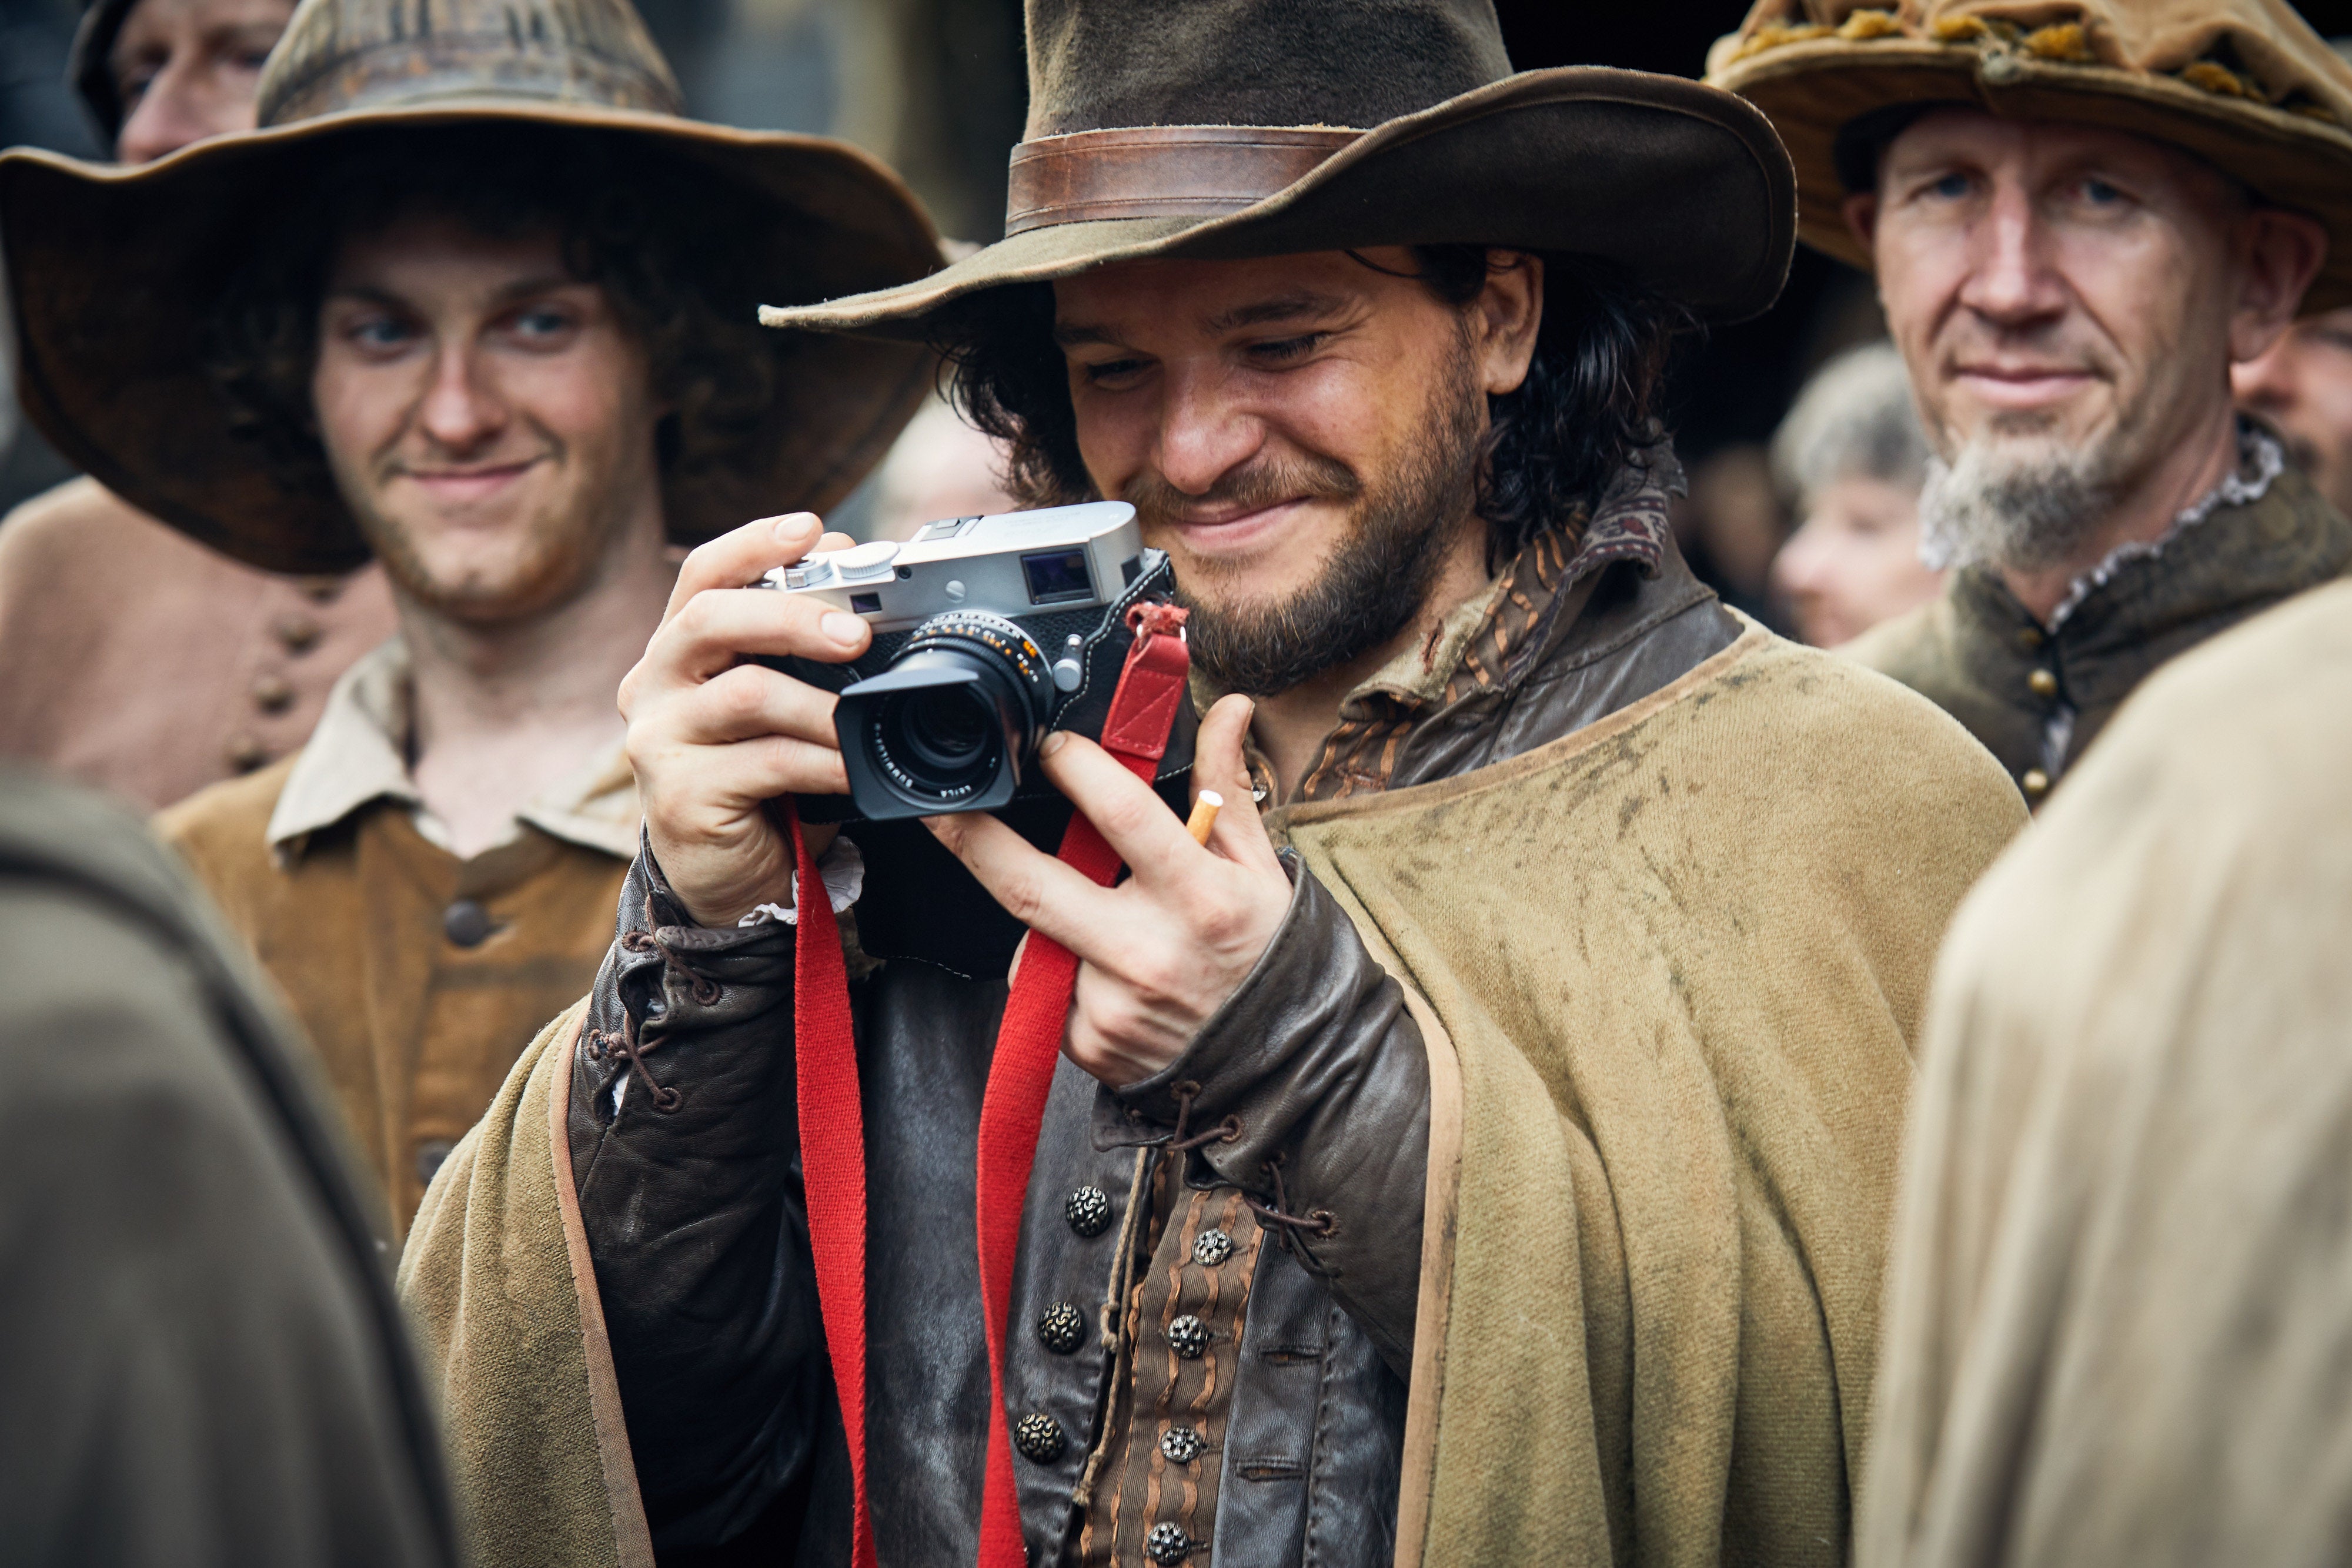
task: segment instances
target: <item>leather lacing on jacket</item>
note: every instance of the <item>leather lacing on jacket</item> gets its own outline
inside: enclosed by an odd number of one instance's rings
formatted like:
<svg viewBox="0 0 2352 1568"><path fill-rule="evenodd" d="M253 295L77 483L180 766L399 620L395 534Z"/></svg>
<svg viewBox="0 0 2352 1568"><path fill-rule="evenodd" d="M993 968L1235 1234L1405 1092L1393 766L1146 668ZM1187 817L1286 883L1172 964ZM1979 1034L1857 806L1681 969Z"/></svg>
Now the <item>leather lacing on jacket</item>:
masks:
<svg viewBox="0 0 2352 1568"><path fill-rule="evenodd" d="M644 1060L667 1040L667 1031L649 1012L642 1030L625 1007L622 1008L622 1030L617 1033L592 1028L584 1031L585 1052L591 1061L625 1060L630 1075L642 1082L655 1108L665 1113L676 1112L684 1103L682 1092L658 1082ZM675 975L684 979L696 1004L706 1007L717 1004L723 994L722 984L696 969L684 955L656 936L656 919L650 893L646 900L646 929L630 929L620 935L620 946L633 953L657 953L663 960L665 976Z"/></svg>

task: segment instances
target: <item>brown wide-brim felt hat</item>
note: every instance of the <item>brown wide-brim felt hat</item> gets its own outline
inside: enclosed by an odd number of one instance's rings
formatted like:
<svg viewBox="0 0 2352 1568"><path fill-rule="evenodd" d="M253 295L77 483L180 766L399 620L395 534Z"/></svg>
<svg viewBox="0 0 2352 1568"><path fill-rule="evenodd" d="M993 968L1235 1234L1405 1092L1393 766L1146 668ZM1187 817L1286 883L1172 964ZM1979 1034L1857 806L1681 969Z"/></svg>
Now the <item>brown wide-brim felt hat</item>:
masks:
<svg viewBox="0 0 2352 1568"><path fill-rule="evenodd" d="M205 364L208 316L262 235L302 214L351 158L436 128L541 135L554 126L593 167L608 159L692 200L726 235L725 276L748 275L811 300L917 278L940 265L938 236L918 202L884 165L847 144L826 138L730 130L678 117L674 83L625 0L529 0L491 12L487 0L304 0L263 78L263 130L204 141L142 168L98 165L30 150L0 155L0 214L17 350L17 392L27 414L65 456L127 500L209 546L267 570L324 574L355 568L371 553L330 477L298 483L240 434ZM690 546L761 515L831 507L877 463L930 390L934 361L919 346L860 344L764 333L751 340L775 359L774 392L753 438L730 443L741 460L665 470L665 519L672 540ZM746 286L727 305L748 322L762 290ZM431 5L437 31L392 12ZM496 32L463 27L469 4Z"/></svg>
<svg viewBox="0 0 2352 1568"><path fill-rule="evenodd" d="M1851 0L1760 0L1739 29L1713 47L1706 80L1755 102L1780 133L1797 169L1801 238L1814 247L1867 270L1872 260L1842 217L1843 198L1872 178L1875 148L1853 133L1943 103L1974 107L2011 120L2070 121L2128 131L2180 147L2240 182L2263 202L2313 216L2329 232L2329 255L2304 300L2309 313L2352 303L2352 68L2283 0L1908 0L1890 10Z"/></svg>
<svg viewBox="0 0 2352 1568"><path fill-rule="evenodd" d="M1553 253L1598 264L1615 278L1678 303L1705 322L1737 322L1766 309L1784 282L1794 243L1792 171L1769 122L1741 99L1687 79L1591 66L1512 73L1487 0L1406 0L1379 7L1326 0L1204 0L1171 10L1150 0L1029 0L1031 109L1027 138L1013 151L1005 238L920 281L817 305L762 309L769 325L919 338L941 308L982 289L1061 278L1108 264L1161 258L1225 259L1388 245L1474 244Z"/></svg>

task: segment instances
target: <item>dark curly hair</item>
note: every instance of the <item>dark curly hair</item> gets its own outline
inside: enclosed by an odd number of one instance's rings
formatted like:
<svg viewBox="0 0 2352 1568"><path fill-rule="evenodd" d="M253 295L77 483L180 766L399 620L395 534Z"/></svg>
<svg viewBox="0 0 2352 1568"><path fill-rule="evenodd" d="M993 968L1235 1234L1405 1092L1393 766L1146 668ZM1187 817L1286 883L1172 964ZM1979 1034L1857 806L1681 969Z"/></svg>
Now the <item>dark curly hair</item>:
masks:
<svg viewBox="0 0 2352 1568"><path fill-rule="evenodd" d="M331 268L341 242L418 213L445 216L493 239L555 232L569 272L604 289L624 326L647 352L654 397L671 410L656 434L664 476L740 462L775 392L774 336L755 322L756 283L728 272L731 250L700 214L729 211L723 199L621 139L562 126L407 127L342 150L309 181L310 201L295 203L251 247L202 329L205 368L229 407L232 429L256 443L278 476L296 485L331 483L311 407L319 311Z"/></svg>
<svg viewBox="0 0 2352 1568"><path fill-rule="evenodd" d="M1588 261L1546 256L1544 315L1526 380L1510 393L1492 397L1475 510L1487 525L1490 565L1507 559L1546 528L1580 528L1600 494L1636 452L1660 438L1657 409L1675 334L1691 324L1681 308L1613 281ZM1006 481L1013 494L1030 506L1056 505L1097 498L1080 455L1064 355L1052 338L1055 304L1050 284L996 287L957 303L936 320L932 343L951 368L953 398L966 420L1008 445ZM1414 246L1418 279L1449 305L1464 308L1481 293L1490 269L1509 266L1508 254L1476 245Z"/></svg>

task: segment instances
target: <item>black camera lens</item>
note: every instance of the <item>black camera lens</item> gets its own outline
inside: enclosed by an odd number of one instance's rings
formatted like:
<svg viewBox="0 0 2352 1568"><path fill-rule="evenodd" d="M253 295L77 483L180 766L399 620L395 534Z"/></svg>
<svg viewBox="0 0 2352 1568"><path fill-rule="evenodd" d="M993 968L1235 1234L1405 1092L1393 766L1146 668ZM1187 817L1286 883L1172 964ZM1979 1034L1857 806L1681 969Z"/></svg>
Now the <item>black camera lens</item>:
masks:
<svg viewBox="0 0 2352 1568"><path fill-rule="evenodd" d="M933 687L885 699L877 712L877 722L891 753L918 767L931 779L951 788L962 783L970 773L989 764L996 716L971 686Z"/></svg>
<svg viewBox="0 0 2352 1568"><path fill-rule="evenodd" d="M896 815L990 808L1008 801L1054 711L1054 687L1044 654L1028 634L1009 620L982 611L943 613L916 629L885 674L845 689L835 718L855 774L869 770L896 799ZM879 803L859 799L868 816L883 815Z"/></svg>

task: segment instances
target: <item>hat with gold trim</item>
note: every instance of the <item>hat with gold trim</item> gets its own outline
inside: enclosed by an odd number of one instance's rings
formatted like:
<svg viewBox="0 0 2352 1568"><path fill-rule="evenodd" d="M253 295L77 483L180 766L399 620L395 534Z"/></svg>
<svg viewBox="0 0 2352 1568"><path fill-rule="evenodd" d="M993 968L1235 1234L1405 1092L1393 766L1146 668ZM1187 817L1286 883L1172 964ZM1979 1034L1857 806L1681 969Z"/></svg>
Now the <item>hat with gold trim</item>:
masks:
<svg viewBox="0 0 2352 1568"><path fill-rule="evenodd" d="M1874 180L1875 153L1905 117L1942 102L1974 106L2009 119L2061 120L2110 127L2178 145L2240 181L2263 202L2307 214L2326 225L2332 242L2325 266L2305 298L2310 312L2352 303L2352 68L2283 0L1906 0L1891 7L1864 0L1759 0L1738 32L1720 38L1710 52L1706 80L1758 105L1784 140L1797 171L1800 237L1816 248L1866 269L1871 260L1842 218L1843 197Z"/></svg>

